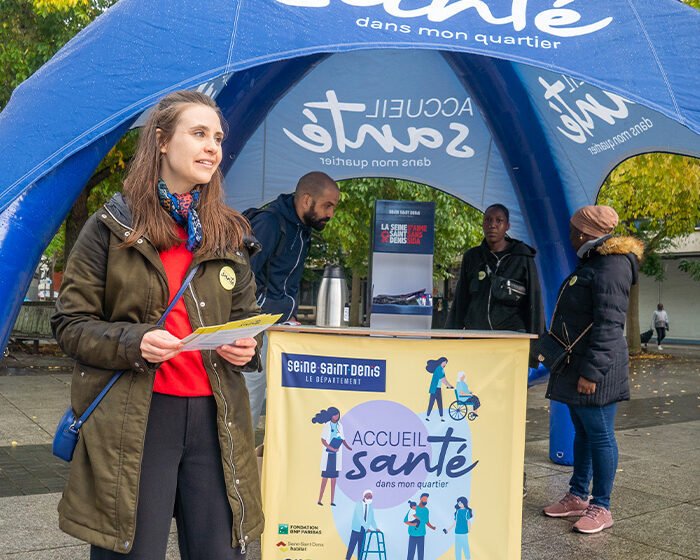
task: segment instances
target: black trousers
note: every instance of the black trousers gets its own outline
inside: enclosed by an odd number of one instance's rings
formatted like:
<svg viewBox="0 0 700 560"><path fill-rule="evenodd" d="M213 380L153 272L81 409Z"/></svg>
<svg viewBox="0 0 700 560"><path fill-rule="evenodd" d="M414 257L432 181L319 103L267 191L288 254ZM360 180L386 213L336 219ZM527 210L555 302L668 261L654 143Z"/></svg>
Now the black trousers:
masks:
<svg viewBox="0 0 700 560"><path fill-rule="evenodd" d="M92 546L90 560L157 560L165 558L172 517L176 519L181 560L224 560L244 558L239 548L232 548L232 514L227 498L216 421L216 405L213 397L179 397L154 393L149 414L141 472L136 528L133 547L129 554L122 554Z"/></svg>
<svg viewBox="0 0 700 560"><path fill-rule="evenodd" d="M440 417L444 416L443 415L443 408L442 399L441 388L437 388L435 393L430 394L429 403L428 405L427 416L429 416L432 410L434 404L437 403L437 405Z"/></svg>
<svg viewBox="0 0 700 560"><path fill-rule="evenodd" d="M656 327L657 337L657 344L661 344L665 337L666 330L665 327Z"/></svg>

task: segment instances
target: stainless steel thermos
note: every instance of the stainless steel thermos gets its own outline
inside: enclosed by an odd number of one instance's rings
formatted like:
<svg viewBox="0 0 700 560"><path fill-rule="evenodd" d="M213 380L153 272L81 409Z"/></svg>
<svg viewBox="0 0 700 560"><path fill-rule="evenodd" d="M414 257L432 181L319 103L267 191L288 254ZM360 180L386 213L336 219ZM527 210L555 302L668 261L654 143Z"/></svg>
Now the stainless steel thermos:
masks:
<svg viewBox="0 0 700 560"><path fill-rule="evenodd" d="M316 317L316 326L335 327L347 326L348 322L345 318L345 308L347 300L347 286L343 268L339 265L333 265L325 266L322 280L320 284L317 302Z"/></svg>

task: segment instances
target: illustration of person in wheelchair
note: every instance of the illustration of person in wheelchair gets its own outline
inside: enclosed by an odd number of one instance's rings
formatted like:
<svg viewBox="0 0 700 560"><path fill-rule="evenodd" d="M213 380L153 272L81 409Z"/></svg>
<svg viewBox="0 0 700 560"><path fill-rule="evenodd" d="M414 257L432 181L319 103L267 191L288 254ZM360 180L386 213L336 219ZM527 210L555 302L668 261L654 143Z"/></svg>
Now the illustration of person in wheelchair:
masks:
<svg viewBox="0 0 700 560"><path fill-rule="evenodd" d="M450 404L449 409L450 418L454 420L461 421L466 417L469 421L475 420L479 415L475 412L480 406L479 398L470 391L465 379L466 376L464 371L458 372L458 381L455 386L456 400ZM472 409L468 409L471 405Z"/></svg>

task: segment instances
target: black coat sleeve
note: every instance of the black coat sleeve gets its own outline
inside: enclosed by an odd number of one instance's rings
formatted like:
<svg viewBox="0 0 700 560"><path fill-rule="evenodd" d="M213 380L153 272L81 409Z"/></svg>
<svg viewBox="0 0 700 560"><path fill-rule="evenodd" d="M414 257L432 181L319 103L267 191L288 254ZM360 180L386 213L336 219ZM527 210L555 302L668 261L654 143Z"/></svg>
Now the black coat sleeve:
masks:
<svg viewBox="0 0 700 560"><path fill-rule="evenodd" d="M541 286L536 264L534 260L529 262L527 271L528 277L528 299L529 317L527 323L527 329L529 333L541 335L546 329L546 325L542 296Z"/></svg>
<svg viewBox="0 0 700 560"><path fill-rule="evenodd" d="M460 269L460 273L456 287L454 300L448 314L445 326L448 329L463 329L465 325L465 318L470 302L469 284L470 280L467 275L468 273L468 262L469 260L468 253L464 253Z"/></svg>

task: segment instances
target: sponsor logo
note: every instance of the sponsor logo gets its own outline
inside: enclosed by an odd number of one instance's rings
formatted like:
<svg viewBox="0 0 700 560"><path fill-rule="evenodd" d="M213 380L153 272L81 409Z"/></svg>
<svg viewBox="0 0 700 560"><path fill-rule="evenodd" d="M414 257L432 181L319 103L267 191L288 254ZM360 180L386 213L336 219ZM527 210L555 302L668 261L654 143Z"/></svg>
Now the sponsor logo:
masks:
<svg viewBox="0 0 700 560"><path fill-rule="evenodd" d="M283 541L281 541L276 544L277 548L281 551L286 552L289 548L285 542Z"/></svg>
<svg viewBox="0 0 700 560"><path fill-rule="evenodd" d="M278 524L278 534L288 534L289 532L289 528L288 524Z"/></svg>
<svg viewBox="0 0 700 560"><path fill-rule="evenodd" d="M536 11L528 7L528 0L514 0L510 3L498 2L500 6L510 7L498 10L492 5L497 3L480 0L463 0L452 2L444 0L426 0L411 2L402 2L398 0L336 0L343 3L357 7L382 6L387 15L395 18L408 19L425 17L429 21L439 23L472 9L471 14L480 18L485 23L496 26L511 25L514 31L521 31L529 25L533 25L541 32L558 37L575 37L594 33L608 26L614 19L610 16L600 18L601 4L584 3L588 6L594 5L596 9L590 9L590 13L595 15L591 18L583 17L581 13L571 6L575 0L553 0L552 8ZM332 0L277 0L278 3L289 6L305 8L327 8ZM594 20L589 23L584 23L590 19ZM584 24L577 25L582 19Z"/></svg>

